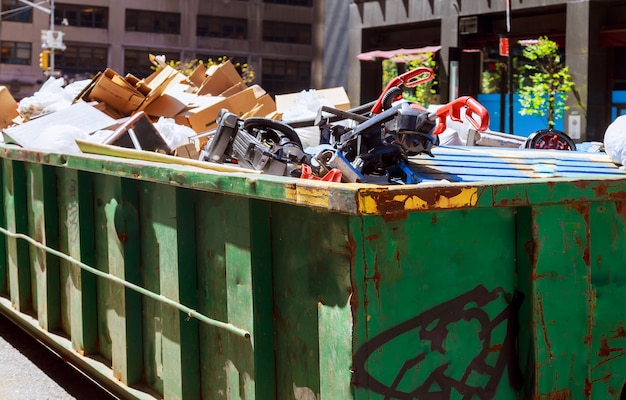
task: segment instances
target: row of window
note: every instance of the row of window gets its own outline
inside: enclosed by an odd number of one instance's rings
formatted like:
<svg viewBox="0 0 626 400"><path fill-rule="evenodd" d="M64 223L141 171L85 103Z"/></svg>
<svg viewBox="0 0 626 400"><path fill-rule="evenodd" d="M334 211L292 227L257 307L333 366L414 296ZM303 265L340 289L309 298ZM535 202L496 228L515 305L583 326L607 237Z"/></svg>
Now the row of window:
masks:
<svg viewBox="0 0 626 400"><path fill-rule="evenodd" d="M126 31L174 34L180 34L181 26L181 16L177 13L172 13L129 9L126 10L125 27ZM107 29L108 24L108 8L101 7L61 4L57 4L55 8L55 23L60 26L65 19L70 26L97 28ZM204 37L214 37L244 40L248 40L248 19L220 17L204 15L197 15L197 36ZM272 21L265 21L263 25L263 41L311 45L312 41L312 26L308 24L291 23ZM25 16L27 9L21 10L7 15L7 19L27 22ZM3 10L6 3L13 2L19 0L3 0Z"/></svg>
<svg viewBox="0 0 626 400"><path fill-rule="evenodd" d="M177 13L160 12L143 10L127 9L125 15L125 31L151 32L158 33L180 34L181 22L181 16ZM65 21L71 26L107 29L108 25L108 8L102 7L62 4L56 4L55 9L55 24L60 25ZM246 40L248 35L247 19L197 15L197 36L230 38ZM297 39L297 43L310 44L311 25L268 21L264 25L264 40L285 42ZM2 0L3 19L18 22L32 22L32 13L30 7L17 6L19 0Z"/></svg>
<svg viewBox="0 0 626 400"><path fill-rule="evenodd" d="M309 88L311 79L311 67L309 62L300 61L263 59L263 68L260 75L262 87L271 94L294 92ZM72 76L78 75L83 76L92 75L104 69L107 64L107 49L103 47L85 46L68 46L65 51L55 53L55 64L65 75ZM31 65L31 43L23 42L2 41L0 45L0 63L26 65ZM148 62L149 50L142 50L126 49L124 56L125 73L130 73L140 78L146 77L152 72ZM197 54L197 59L205 61L210 60L217 61L221 56L213 54ZM166 59L171 60L179 60L180 54L176 53L165 53ZM247 63L245 58L230 58L233 63Z"/></svg>

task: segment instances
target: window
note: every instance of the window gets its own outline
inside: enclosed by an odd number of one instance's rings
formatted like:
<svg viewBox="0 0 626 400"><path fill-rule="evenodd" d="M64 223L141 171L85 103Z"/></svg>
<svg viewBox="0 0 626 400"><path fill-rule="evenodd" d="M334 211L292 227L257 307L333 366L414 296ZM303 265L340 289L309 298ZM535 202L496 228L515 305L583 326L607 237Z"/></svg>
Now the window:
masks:
<svg viewBox="0 0 626 400"><path fill-rule="evenodd" d="M311 84L311 72L310 63L305 61L272 60L264 59L262 69L262 79L261 86L269 93L274 95L284 93L300 92L298 91L309 89Z"/></svg>
<svg viewBox="0 0 626 400"><path fill-rule="evenodd" d="M8 64L29 65L31 64L31 42L24 42L2 41L1 46L0 63Z"/></svg>
<svg viewBox="0 0 626 400"><path fill-rule="evenodd" d="M104 7L85 6L77 5L63 4L55 3L55 24L60 26L64 18L66 19L70 26L108 29L108 8Z"/></svg>
<svg viewBox="0 0 626 400"><path fill-rule="evenodd" d="M28 23L32 23L32 7L23 3L18 0L2 0L2 21L7 21Z"/></svg>
<svg viewBox="0 0 626 400"><path fill-rule="evenodd" d="M312 36L312 28L310 24L306 24L290 23L274 21L264 21L263 28L263 40L271 42L279 42L310 45L312 42L311 38Z"/></svg>
<svg viewBox="0 0 626 400"><path fill-rule="evenodd" d="M68 45L65 51L59 52L55 52L55 66L62 71L64 75L72 76L79 75L93 75L100 71L104 71L107 66L107 48L103 47Z"/></svg>
<svg viewBox="0 0 626 400"><path fill-rule="evenodd" d="M206 37L212 37L236 39L243 40L247 40L247 20L243 19L222 17L201 15L198 15L197 20L197 36Z"/></svg>
<svg viewBox="0 0 626 400"><path fill-rule="evenodd" d="M149 59L149 54L158 55L165 55L166 59L166 62L172 60L177 62L180 58L180 53L164 53L163 51L155 49L126 49L124 55L124 68L126 73L129 73L140 79L147 77L154 71L151 68L152 65Z"/></svg>
<svg viewBox="0 0 626 400"><path fill-rule="evenodd" d="M126 12L125 23L126 31L151 32L155 33L180 34L181 18L180 13L172 13L127 9Z"/></svg>
<svg viewBox="0 0 626 400"><path fill-rule="evenodd" d="M313 0L263 0L264 3L282 4L287 5L303 6L312 7L313 3Z"/></svg>

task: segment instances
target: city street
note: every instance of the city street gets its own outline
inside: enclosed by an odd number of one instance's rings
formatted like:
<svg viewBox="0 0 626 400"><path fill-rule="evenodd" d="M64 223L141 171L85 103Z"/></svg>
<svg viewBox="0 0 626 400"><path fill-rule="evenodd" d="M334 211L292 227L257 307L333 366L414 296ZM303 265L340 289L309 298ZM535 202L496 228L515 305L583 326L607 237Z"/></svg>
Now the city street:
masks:
<svg viewBox="0 0 626 400"><path fill-rule="evenodd" d="M80 400L84 399L95 400L113 400L114 398L82 374L66 363L19 328L0 313L0 400Z"/></svg>

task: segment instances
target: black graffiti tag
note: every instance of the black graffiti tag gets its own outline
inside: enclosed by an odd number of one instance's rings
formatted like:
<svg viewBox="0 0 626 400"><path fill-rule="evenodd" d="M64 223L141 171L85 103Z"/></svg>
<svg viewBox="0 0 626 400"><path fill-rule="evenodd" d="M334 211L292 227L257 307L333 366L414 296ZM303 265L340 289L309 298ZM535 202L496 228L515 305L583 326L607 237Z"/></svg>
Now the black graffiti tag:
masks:
<svg viewBox="0 0 626 400"><path fill-rule="evenodd" d="M524 296L517 291L503 309L491 319L483 307L505 296L504 289L499 288L489 291L483 286L479 286L457 297L436 306L402 323L382 332L365 343L355 353L353 361L353 384L358 387L370 390L384 396L385 400L394 399L433 399L450 398L454 390L467 399L493 399L503 374L507 371L510 384L517 390L521 387L521 375L516 360L516 337L518 328L517 315ZM419 339L423 342L429 343L429 353L446 354L444 343L450 333L448 326L457 322L477 320L481 328L476 333L482 344L482 348L469 363L461 378L455 378L445 374L450 364L444 361L418 382L410 382L412 389L406 389L408 373L416 368L427 358L427 352L421 352L408 359L401 365L384 365L385 369L398 368L393 382L384 383L372 376L367 369L368 362L374 362L370 357L384 345L405 334L419 334ZM492 356L489 362L488 357L493 352L492 333L500 324L505 324L506 332L504 339L496 344L499 351L494 363ZM486 383L480 387L470 383L469 379L474 374L488 376ZM403 389L398 389L402 382Z"/></svg>

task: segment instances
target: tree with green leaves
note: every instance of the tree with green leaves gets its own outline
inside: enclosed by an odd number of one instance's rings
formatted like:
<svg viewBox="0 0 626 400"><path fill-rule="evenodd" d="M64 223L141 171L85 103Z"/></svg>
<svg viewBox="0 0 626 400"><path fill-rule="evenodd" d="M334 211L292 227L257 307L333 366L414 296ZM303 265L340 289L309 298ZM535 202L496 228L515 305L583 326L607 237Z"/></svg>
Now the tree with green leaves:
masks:
<svg viewBox="0 0 626 400"><path fill-rule="evenodd" d="M438 97L436 89L437 82L436 77L434 80L423 83L414 87L403 87L403 98L409 101L425 106L438 103ZM404 71L409 71L419 67L427 67L436 72L437 63L433 52L425 52L416 57L407 58L409 57L398 56L398 59L407 59L404 63ZM399 75L398 66L394 60L387 59L383 61L383 76L382 87L385 88L390 81Z"/></svg>
<svg viewBox="0 0 626 400"><path fill-rule="evenodd" d="M520 69L519 80L519 101L521 105L520 115L526 115L547 117L548 123L548 128L552 129L555 124L555 120L564 116L564 112L568 109L566 103L569 93L573 88L574 84L568 69L562 62L557 43L544 36L539 38L537 42L526 46L523 50L523 57L530 61Z"/></svg>

